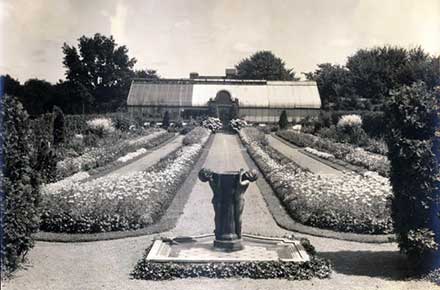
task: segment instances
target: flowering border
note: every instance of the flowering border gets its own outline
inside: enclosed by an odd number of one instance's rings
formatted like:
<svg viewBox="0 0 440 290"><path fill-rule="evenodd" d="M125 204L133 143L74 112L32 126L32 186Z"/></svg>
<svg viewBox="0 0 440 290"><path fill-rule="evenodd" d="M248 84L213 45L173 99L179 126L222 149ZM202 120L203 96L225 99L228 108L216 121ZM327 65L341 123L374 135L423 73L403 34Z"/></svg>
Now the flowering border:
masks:
<svg viewBox="0 0 440 290"><path fill-rule="evenodd" d="M43 209L41 230L51 232L78 233L89 233L140 229L153 223L161 216L172 200L180 185L184 181L202 152L202 148L209 136L206 129L206 136L196 144L181 147L144 172L138 172L123 176L112 174L83 183L73 181L59 186L45 186L42 190L43 200L42 205Z"/></svg>
<svg viewBox="0 0 440 290"><path fill-rule="evenodd" d="M344 173L343 178L336 183L332 180L312 173L300 167L284 156L269 147L261 146L260 142L247 136L244 129L240 131L240 137L248 152L265 176L268 182L293 219L306 225L343 232L361 234L385 234L392 233L392 222L388 204L388 198L392 193L387 179L373 172L368 172L363 175ZM345 185L348 181L356 183L355 187L368 195L350 197L350 192ZM358 198L365 198L365 202L359 202ZM358 210L354 205L363 205ZM376 212L381 215L376 217Z"/></svg>

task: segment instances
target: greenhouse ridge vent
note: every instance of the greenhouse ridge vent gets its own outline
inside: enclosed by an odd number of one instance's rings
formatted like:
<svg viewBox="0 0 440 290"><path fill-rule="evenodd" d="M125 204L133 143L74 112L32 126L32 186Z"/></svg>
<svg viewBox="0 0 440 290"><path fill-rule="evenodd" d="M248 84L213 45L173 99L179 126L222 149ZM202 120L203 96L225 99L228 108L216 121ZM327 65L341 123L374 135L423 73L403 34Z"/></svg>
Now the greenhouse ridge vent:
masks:
<svg viewBox="0 0 440 290"><path fill-rule="evenodd" d="M312 81L283 81L251 80L235 79L236 73L234 69L226 69L226 76L201 76L197 73L192 72L189 78L183 79L160 79L156 80L142 79L133 79L131 85L127 100L128 112L136 112L152 119L160 120L165 112L168 111L172 120L187 119L205 115L212 115L212 111L225 122L231 114L231 110L235 107L240 117L250 122L264 122L268 123L277 122L282 111L286 111L290 122L308 116L315 116L319 114L321 102L316 82Z"/></svg>

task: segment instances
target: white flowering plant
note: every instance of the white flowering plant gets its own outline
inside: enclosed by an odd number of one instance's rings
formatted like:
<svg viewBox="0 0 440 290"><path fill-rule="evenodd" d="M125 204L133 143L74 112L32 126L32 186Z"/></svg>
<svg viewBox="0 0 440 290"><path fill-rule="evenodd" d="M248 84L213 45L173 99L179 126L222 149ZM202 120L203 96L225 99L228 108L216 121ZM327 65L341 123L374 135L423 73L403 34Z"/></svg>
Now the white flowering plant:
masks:
<svg viewBox="0 0 440 290"><path fill-rule="evenodd" d="M101 137L108 135L115 132L115 128L111 119L109 118L96 118L86 122L89 129L92 132L98 136Z"/></svg>
<svg viewBox="0 0 440 290"><path fill-rule="evenodd" d="M304 150L305 151L312 154L324 159L332 160L336 158L335 157L333 154L331 154L325 152L319 151L313 148L307 147L305 147Z"/></svg>
<svg viewBox="0 0 440 290"><path fill-rule="evenodd" d="M362 125L362 119L360 115L352 114L348 115L345 115L341 116L337 123L337 127L341 128L344 127L351 127L349 128L357 127L361 127Z"/></svg>

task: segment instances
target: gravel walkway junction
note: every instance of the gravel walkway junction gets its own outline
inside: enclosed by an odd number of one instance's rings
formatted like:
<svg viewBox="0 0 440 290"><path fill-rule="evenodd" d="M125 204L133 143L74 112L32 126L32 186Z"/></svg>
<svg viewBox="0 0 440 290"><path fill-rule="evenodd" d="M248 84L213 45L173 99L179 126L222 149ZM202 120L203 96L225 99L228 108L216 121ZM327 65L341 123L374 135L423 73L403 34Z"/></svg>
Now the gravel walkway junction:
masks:
<svg viewBox="0 0 440 290"><path fill-rule="evenodd" d="M202 289L332 289L336 290L351 289L403 289L407 290L420 289L440 289L433 284L421 281L405 281L403 276L405 259L398 252L396 244L368 244L295 234L298 237L307 237L321 255L332 260L334 271L331 279L303 281L235 279L188 279L156 282L130 279L129 274L152 240L159 235L154 235L106 241L68 244L60 243L38 242L30 252L28 268L18 272L13 279L5 282L1 289L94 289L189 289L193 290ZM211 203L212 194L208 184L198 181L192 190L188 201L175 229L159 236L193 235L212 232L214 227L213 219L214 215ZM243 219L243 232L265 235L292 234L278 227L269 212L257 186L252 182L246 193L246 202ZM213 170L235 170L247 167L243 156L244 152L236 135L216 134L214 141L204 166Z"/></svg>

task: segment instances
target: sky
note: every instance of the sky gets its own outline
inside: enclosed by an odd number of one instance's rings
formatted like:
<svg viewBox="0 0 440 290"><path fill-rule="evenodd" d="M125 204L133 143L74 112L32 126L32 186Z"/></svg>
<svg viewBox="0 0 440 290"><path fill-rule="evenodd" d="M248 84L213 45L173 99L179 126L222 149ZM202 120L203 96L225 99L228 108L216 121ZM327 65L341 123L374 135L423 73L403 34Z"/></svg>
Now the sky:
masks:
<svg viewBox="0 0 440 290"><path fill-rule="evenodd" d="M62 63L63 56L61 48L64 42L76 46L81 35L92 36L98 32L107 36L113 35L118 45L127 45L129 56L137 58L136 69L156 69L161 77L188 77L190 72L198 72L203 75L223 75L226 67L232 67L244 58L260 50L270 50L283 59L288 67L298 73L316 70L317 64L326 62L344 64L347 57L355 53L357 49L385 45L397 45L409 48L419 45L433 55L440 55L440 0L267 0L101 0L0 0L0 74L9 74L23 82L30 78L44 79L54 83L64 78L65 69Z"/></svg>

